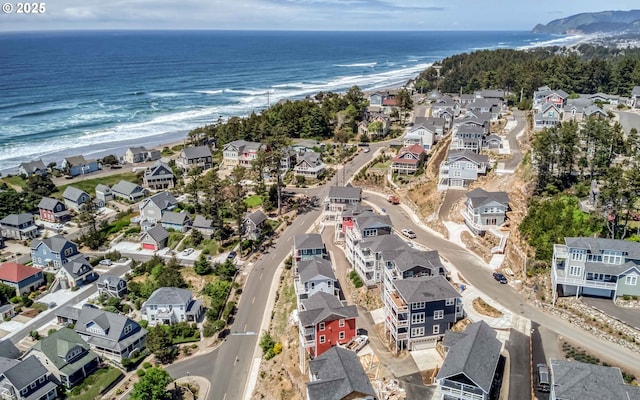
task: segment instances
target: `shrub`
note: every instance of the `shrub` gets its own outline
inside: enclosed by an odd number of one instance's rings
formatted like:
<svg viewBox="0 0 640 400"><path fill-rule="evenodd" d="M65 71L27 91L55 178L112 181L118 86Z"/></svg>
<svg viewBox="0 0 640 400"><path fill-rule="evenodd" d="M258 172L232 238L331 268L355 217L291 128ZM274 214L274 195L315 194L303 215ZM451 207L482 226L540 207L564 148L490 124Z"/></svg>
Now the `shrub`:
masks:
<svg viewBox="0 0 640 400"><path fill-rule="evenodd" d="M274 345L273 350L274 354L277 355L281 353L282 351L282 344L278 342Z"/></svg>
<svg viewBox="0 0 640 400"><path fill-rule="evenodd" d="M136 375L139 377L143 377L146 373L144 369L139 369L136 371Z"/></svg>
<svg viewBox="0 0 640 400"><path fill-rule="evenodd" d="M150 362L145 361L143 364L143 368L146 369L151 368L151 366L152 366Z"/></svg>

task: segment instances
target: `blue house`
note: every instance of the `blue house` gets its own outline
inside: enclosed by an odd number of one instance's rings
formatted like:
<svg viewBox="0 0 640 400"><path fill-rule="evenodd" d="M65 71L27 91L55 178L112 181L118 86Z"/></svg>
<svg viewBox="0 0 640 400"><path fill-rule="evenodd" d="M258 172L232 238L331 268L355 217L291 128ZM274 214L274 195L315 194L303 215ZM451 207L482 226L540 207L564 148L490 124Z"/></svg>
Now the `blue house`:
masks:
<svg viewBox="0 0 640 400"><path fill-rule="evenodd" d="M192 223L188 213L180 212L180 213L172 211L165 211L162 215L161 221L161 225L166 229L173 229L179 232L185 232L191 227Z"/></svg>
<svg viewBox="0 0 640 400"><path fill-rule="evenodd" d="M52 266L58 268L68 262L69 258L79 253L77 246L75 243L68 240L60 234L52 237L44 239L36 239L32 241L30 246L32 262L34 266L41 267Z"/></svg>
<svg viewBox="0 0 640 400"><path fill-rule="evenodd" d="M91 173L97 171L99 169L97 160L87 160L81 155L78 156L68 157L63 160L61 167L68 175L72 176L76 176Z"/></svg>

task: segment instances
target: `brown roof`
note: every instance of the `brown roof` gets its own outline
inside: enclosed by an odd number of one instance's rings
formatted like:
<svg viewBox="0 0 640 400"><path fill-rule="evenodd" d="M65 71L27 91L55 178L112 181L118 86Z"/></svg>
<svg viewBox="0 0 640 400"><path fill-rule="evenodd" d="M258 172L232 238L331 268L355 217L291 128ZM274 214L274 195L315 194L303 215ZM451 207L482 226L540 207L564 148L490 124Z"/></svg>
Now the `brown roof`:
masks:
<svg viewBox="0 0 640 400"><path fill-rule="evenodd" d="M41 271L40 269L23 265L15 262L8 262L0 265L0 279L6 281L13 282L17 283L31 276L35 275Z"/></svg>

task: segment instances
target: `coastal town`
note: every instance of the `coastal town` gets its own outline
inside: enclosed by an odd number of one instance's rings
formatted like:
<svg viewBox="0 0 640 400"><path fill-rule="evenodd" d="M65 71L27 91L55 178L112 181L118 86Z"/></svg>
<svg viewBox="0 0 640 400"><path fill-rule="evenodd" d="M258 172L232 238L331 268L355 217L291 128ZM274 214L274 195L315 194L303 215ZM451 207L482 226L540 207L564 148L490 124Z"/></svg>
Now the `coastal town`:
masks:
<svg viewBox="0 0 640 400"><path fill-rule="evenodd" d="M195 129L183 142L157 148L137 147L93 161L80 154L46 165L40 159L22 163L15 173L1 177L3 192L32 195L30 211L8 212L20 203L4 204L0 225L1 263L0 388L5 399L119 399L134 398L143 381L169 388L176 398L194 399L524 399L579 399L583 398L640 399L640 321L638 317L640 243L623 239L568 235L552 246L550 268L537 272L527 258L535 256L518 229L525 219L535 173L562 171L559 159L548 168L541 157L531 154L536 135L569 124L620 124L627 132L640 121L640 86L625 97L601 93L567 94L562 87L541 86L534 92L528 112L508 105L507 89L488 89L467 93L418 92L411 82L403 88L363 93L351 88L363 105L352 135L344 140L286 139L219 141ZM604 184L593 179L579 205L585 216L597 212ZM633 160L620 153L614 163L633 169ZM311 98L295 102L321 102Z"/></svg>

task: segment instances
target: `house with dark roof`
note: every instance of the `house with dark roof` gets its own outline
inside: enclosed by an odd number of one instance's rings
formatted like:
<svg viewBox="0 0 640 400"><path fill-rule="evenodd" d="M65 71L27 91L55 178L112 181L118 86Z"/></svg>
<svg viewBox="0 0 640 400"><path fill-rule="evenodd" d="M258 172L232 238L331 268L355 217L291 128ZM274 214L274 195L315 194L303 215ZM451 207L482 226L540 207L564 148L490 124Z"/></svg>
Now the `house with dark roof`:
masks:
<svg viewBox="0 0 640 400"><path fill-rule="evenodd" d="M214 225L214 220L208 219L203 216L198 214L195 217L192 225L192 229L197 230L206 238L208 239L212 238L215 230Z"/></svg>
<svg viewBox="0 0 640 400"><path fill-rule="evenodd" d="M219 169L231 170L237 166L248 168L252 167L252 161L256 160L259 150L267 150L267 147L258 142L252 142L244 140L235 140L224 145L223 150L223 160Z"/></svg>
<svg viewBox="0 0 640 400"><path fill-rule="evenodd" d="M423 164L426 158L426 153L424 148L418 144L414 144L410 146L401 148L397 155L392 159L390 168L392 172L404 174L415 174Z"/></svg>
<svg viewBox="0 0 640 400"><path fill-rule="evenodd" d="M539 112L534 115L534 129L539 130L546 128L550 128L556 126L561 122L562 114L562 108L552 103L545 103L540 106Z"/></svg>
<svg viewBox="0 0 640 400"><path fill-rule="evenodd" d="M61 168L68 175L73 177L90 173L97 171L99 168L97 160L87 160L81 155L75 156L64 158L61 164Z"/></svg>
<svg viewBox="0 0 640 400"><path fill-rule="evenodd" d="M629 106L633 108L640 108L640 86L634 86L632 89L631 95L628 102Z"/></svg>
<svg viewBox="0 0 640 400"><path fill-rule="evenodd" d="M176 165L184 171L194 168L200 168L203 170L211 169L213 165L212 160L212 156L210 148L206 144L201 146L189 147L185 147L181 150L177 159L176 160Z"/></svg>
<svg viewBox="0 0 640 400"><path fill-rule="evenodd" d="M22 353L15 345L11 340L7 339L0 339L0 358L5 359L19 359L22 355Z"/></svg>
<svg viewBox="0 0 640 400"><path fill-rule="evenodd" d="M27 354L35 356L45 367L65 388L70 389L79 383L98 369L99 361L99 357L81 337L79 334L68 328L62 328L37 342L30 350Z"/></svg>
<svg viewBox="0 0 640 400"><path fill-rule="evenodd" d="M157 225L143 232L140 239L142 249L157 251L166 247L168 243L169 234L167 230L161 225Z"/></svg>
<svg viewBox="0 0 640 400"><path fill-rule="evenodd" d="M470 399L487 400L495 397L490 397L493 392L501 388L494 386L494 379L499 361L502 344L496 337L495 331L487 325L483 320L467 326L464 332L457 332L449 331L444 339L445 357L444 362L436 377L438 385L444 399Z"/></svg>
<svg viewBox="0 0 640 400"><path fill-rule="evenodd" d="M76 286L83 286L83 285L93 281L96 275L93 270L93 268L83 254L77 254L68 258L66 263L63 263L55 275L57 281L61 286L63 288L72 288Z"/></svg>
<svg viewBox="0 0 640 400"><path fill-rule="evenodd" d="M54 379L48 371L37 358L32 355L20 361L11 359L0 358L0 395L3 399L18 400L52 400L57 398L57 384Z"/></svg>
<svg viewBox="0 0 640 400"><path fill-rule="evenodd" d="M16 288L16 295L21 296L35 290L46 283L44 277L42 270L14 262L6 262L0 265L0 283Z"/></svg>
<svg viewBox="0 0 640 400"><path fill-rule="evenodd" d="M51 237L42 239L35 239L30 242L31 257L33 265L39 267L51 267L58 268L69 261L70 258L78 254L78 245L61 235L56 235Z"/></svg>
<svg viewBox="0 0 640 400"><path fill-rule="evenodd" d="M28 176L37 175L45 176L48 174L48 170L42 160L35 160L37 161L25 162L21 163L18 169L18 175Z"/></svg>
<svg viewBox="0 0 640 400"><path fill-rule="evenodd" d="M303 234L296 234L293 241L292 258L294 262L294 267L299 262L316 258L328 258L328 254L321 235L316 233L307 233Z"/></svg>
<svg viewBox="0 0 640 400"><path fill-rule="evenodd" d="M456 126L453 130L452 137L449 149L452 150L468 150L478 154L483 147L483 139L485 135L485 130L482 126L467 124L468 125Z"/></svg>
<svg viewBox="0 0 640 400"><path fill-rule="evenodd" d="M615 299L621 296L640 296L640 243L624 240L584 237L565 237L565 244L554 244L551 273L554 304L557 296L595 296Z"/></svg>
<svg viewBox="0 0 640 400"><path fill-rule="evenodd" d="M564 108L567 102L569 95L565 91L561 90L554 90L547 86L543 86L538 88L533 94L533 105L534 109L538 109L545 104L552 104L560 108Z"/></svg>
<svg viewBox="0 0 640 400"><path fill-rule="evenodd" d="M466 150L461 151L459 150L454 151L450 150L446 159L440 164L438 190L445 190L448 188L464 188L478 179L479 175L486 174L489 164L489 160L487 155L477 154L472 151Z"/></svg>
<svg viewBox="0 0 640 400"><path fill-rule="evenodd" d="M323 221L328 222L337 222L345 207L360 203L362 199L362 189L359 187L353 187L350 183L345 186L330 186L328 197L324 200L323 215Z"/></svg>
<svg viewBox="0 0 640 400"><path fill-rule="evenodd" d="M243 220L243 232L246 237L250 240L256 241L260 239L262 235L262 229L264 225L268 218L267 217L262 210L259 209L251 213L248 213Z"/></svg>
<svg viewBox="0 0 640 400"><path fill-rule="evenodd" d="M34 239L38 234L38 228L35 224L33 215L30 213L22 213L18 214L10 214L0 220L0 236L8 239L23 240Z"/></svg>
<svg viewBox="0 0 640 400"><path fill-rule="evenodd" d="M403 139L403 143L406 148L413 145L417 145L421 146L425 150L430 150L437 141L436 136L437 136L436 129L433 125L418 124L414 124L406 133Z"/></svg>
<svg viewBox="0 0 640 400"><path fill-rule="evenodd" d="M313 259L302 261L297 264L296 274L294 278L294 286L297 298L297 302L299 309L302 307L302 302L310 297L317 292L324 292L339 297L340 291L339 286L339 282L336 277L330 259L314 258Z"/></svg>
<svg viewBox="0 0 640 400"><path fill-rule="evenodd" d="M307 385L307 400L349 400L353 399L376 400L376 393L356 353L344 348L335 346L328 350L318 357L309 362L309 381Z"/></svg>
<svg viewBox="0 0 640 400"><path fill-rule="evenodd" d="M115 276L107 274L103 274L98 278L97 283L98 294L103 295L109 297L114 297L123 298L127 292L127 287L125 279Z"/></svg>
<svg viewBox="0 0 640 400"><path fill-rule="evenodd" d="M82 190L72 186L67 186L63 194L64 202L68 209L76 211L80 210L81 206L92 199L89 194Z"/></svg>
<svg viewBox="0 0 640 400"><path fill-rule="evenodd" d="M110 201L114 200L114 196L112 191L110 187L106 185L102 184L97 184L95 190L95 200L98 207L104 207Z"/></svg>
<svg viewBox="0 0 640 400"><path fill-rule="evenodd" d="M173 188L175 184L175 177L169 165L160 161L159 160L145 171L143 178L143 183L149 190L163 190Z"/></svg>
<svg viewBox="0 0 640 400"><path fill-rule="evenodd" d="M317 292L302 303L301 309L298 313L300 342L303 349L313 358L317 357L332 347L338 345L346 344L357 335L356 319L358 315L356 305L345 305L335 295L323 292Z"/></svg>
<svg viewBox="0 0 640 400"><path fill-rule="evenodd" d="M64 203L57 199L47 197L43 197L38 204L40 219L44 221L55 223L64 223L70 220L71 216L69 211Z"/></svg>
<svg viewBox="0 0 640 400"><path fill-rule="evenodd" d="M123 199L132 202L136 202L141 199L146 195L146 189L139 185L125 180L121 180L110 188L112 192L114 197Z"/></svg>
<svg viewBox="0 0 640 400"><path fill-rule="evenodd" d="M161 156L161 152L156 149L147 150L143 145L139 147L131 147L126 150L123 159L124 161L132 164L137 163L159 160Z"/></svg>
<svg viewBox="0 0 640 400"><path fill-rule="evenodd" d="M164 211L160 221L162 226L166 229L172 229L179 232L185 232L191 227L192 223L191 219L188 213L184 212Z"/></svg>
<svg viewBox="0 0 640 400"><path fill-rule="evenodd" d="M146 340L147 331L136 322L123 315L113 313L91 308L84 308L80 309L68 306L63 306L54 311L59 323L74 323L74 330L88 343L92 350L102 356L120 363L123 358L130 357L144 349Z"/></svg>
<svg viewBox="0 0 640 400"><path fill-rule="evenodd" d="M326 165L322 162L320 153L312 152L306 152L301 155L297 157L297 161L293 170L294 175L312 179L318 179L321 175L326 169Z"/></svg>
<svg viewBox="0 0 640 400"><path fill-rule="evenodd" d="M476 188L466 194L465 208L461 209L461 213L467 226L475 235L481 235L488 230L496 229L503 225L506 221L506 214L509 209L509 198L507 192L488 192L481 188Z"/></svg>
<svg viewBox="0 0 640 400"><path fill-rule="evenodd" d="M464 317L461 294L447 280L443 275L424 275L417 277L410 277L403 279L389 280L386 274L384 283L383 296L383 302L385 306L385 333L389 334L389 340L395 347L396 351L407 349L411 351L432 348L436 346L437 341L443 337L446 330L450 329L456 322Z"/></svg>
<svg viewBox="0 0 640 400"><path fill-rule="evenodd" d="M172 210L178 206L178 201L169 191L163 191L143 200L139 206L140 216L141 214L141 220L146 221L156 222L160 221L164 212Z"/></svg>
<svg viewBox="0 0 640 400"><path fill-rule="evenodd" d="M549 400L623 400L640 399L640 387L626 384L620 369L616 367L604 366L574 361L569 361L550 359L551 390L549 396Z"/></svg>
<svg viewBox="0 0 640 400"><path fill-rule="evenodd" d="M171 287L163 287L155 290L141 308L142 314L142 319L148 321L151 326L158 324L165 324L169 325L180 322L198 322L203 312L203 304L198 300L194 300L192 292L186 289Z"/></svg>

